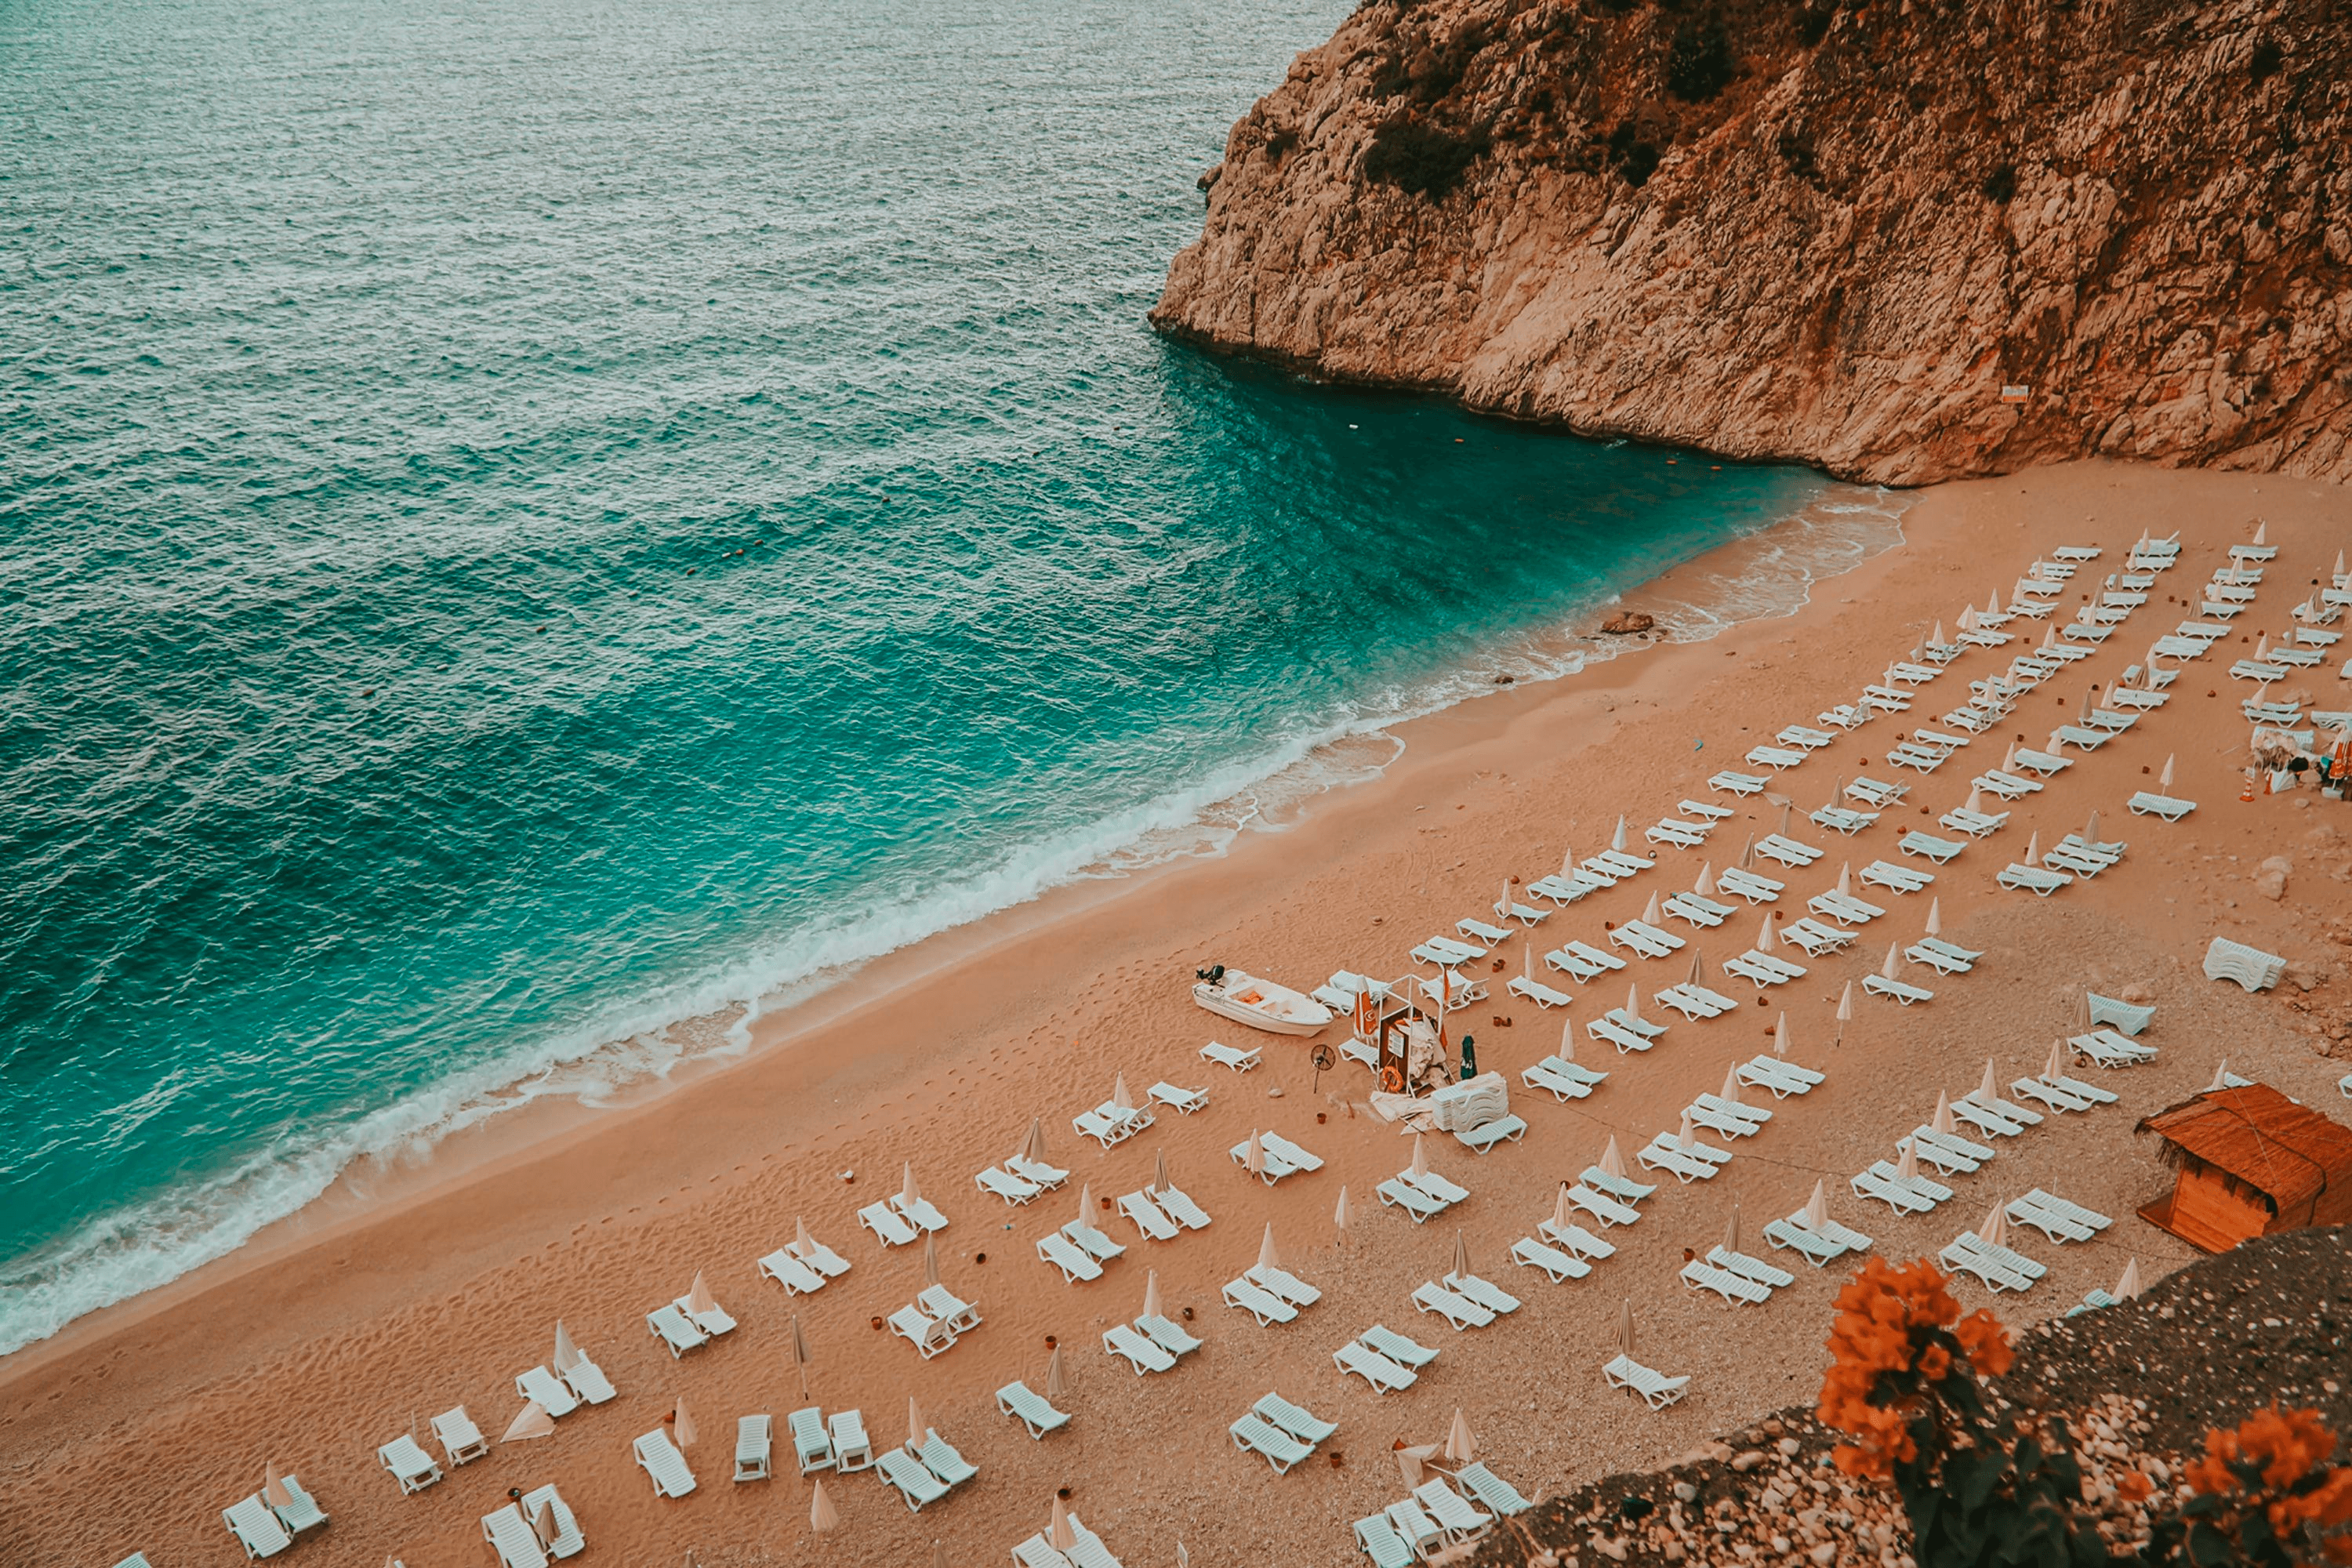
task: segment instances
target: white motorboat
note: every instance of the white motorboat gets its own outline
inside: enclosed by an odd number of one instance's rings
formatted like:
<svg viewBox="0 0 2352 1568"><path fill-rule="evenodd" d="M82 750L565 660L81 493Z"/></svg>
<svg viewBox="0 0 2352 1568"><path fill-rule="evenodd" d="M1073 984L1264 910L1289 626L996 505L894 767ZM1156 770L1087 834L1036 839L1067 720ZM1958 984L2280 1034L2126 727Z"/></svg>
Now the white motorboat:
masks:
<svg viewBox="0 0 2352 1568"><path fill-rule="evenodd" d="M1192 992L1197 1004L1212 1013L1258 1029L1292 1036L1311 1036L1329 1025L1335 1016L1331 1010L1306 994L1262 978L1219 966L1202 974Z"/></svg>

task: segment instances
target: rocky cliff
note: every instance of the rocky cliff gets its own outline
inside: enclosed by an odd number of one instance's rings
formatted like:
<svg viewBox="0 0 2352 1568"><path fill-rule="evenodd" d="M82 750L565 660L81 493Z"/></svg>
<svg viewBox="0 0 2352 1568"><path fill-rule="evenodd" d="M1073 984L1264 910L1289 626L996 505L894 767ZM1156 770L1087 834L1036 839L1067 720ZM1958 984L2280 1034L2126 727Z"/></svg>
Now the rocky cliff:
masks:
<svg viewBox="0 0 2352 1568"><path fill-rule="evenodd" d="M1798 458L1854 479L1908 485L2091 454L2352 479L2352 11L2343 0L1369 0L1234 127L1208 187L1204 234L1177 257L1152 321L1171 334L1345 380L1440 390L1494 412L1759 458Z"/></svg>

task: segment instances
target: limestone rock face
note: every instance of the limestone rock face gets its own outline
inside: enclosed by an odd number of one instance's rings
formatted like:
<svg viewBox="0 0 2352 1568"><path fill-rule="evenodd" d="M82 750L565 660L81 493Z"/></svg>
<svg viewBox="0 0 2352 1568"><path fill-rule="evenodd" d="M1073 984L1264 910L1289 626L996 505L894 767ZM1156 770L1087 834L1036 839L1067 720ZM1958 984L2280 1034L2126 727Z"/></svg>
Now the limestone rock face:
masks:
<svg viewBox="0 0 2352 1568"><path fill-rule="evenodd" d="M2352 479L2352 13L2338 0L1369 0L1233 129L1223 163L1202 177L1209 205L1202 237L1176 258L1152 321L1170 333L1343 380L1448 391L1476 408L1753 458L1799 458L1854 479L1910 485L2091 454Z"/></svg>

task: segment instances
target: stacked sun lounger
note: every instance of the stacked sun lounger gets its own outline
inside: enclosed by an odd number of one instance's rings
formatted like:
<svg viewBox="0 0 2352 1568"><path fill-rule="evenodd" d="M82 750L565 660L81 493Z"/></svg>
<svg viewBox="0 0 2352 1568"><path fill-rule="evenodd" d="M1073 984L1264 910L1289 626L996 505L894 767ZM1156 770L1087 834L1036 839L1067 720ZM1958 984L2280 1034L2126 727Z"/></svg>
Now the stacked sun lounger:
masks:
<svg viewBox="0 0 2352 1568"><path fill-rule="evenodd" d="M1311 1456L1317 1447L1338 1430L1337 1424L1324 1420L1271 1392L1228 1428L1237 1448L1263 1456L1278 1476Z"/></svg>
<svg viewBox="0 0 2352 1568"><path fill-rule="evenodd" d="M2234 981L2248 992L2266 990L2275 985L2284 973L2285 959L2228 939L2216 937L2210 946L2202 966L2208 979Z"/></svg>

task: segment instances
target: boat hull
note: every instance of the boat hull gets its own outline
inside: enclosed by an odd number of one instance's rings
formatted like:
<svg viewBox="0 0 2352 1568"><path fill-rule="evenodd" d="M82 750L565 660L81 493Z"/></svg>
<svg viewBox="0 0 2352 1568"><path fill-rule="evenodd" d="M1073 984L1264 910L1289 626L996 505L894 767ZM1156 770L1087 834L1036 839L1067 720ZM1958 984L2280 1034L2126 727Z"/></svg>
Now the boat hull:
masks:
<svg viewBox="0 0 2352 1568"><path fill-rule="evenodd" d="M1303 997L1298 1000L1310 1011L1307 1016L1288 1016L1234 1000L1223 989L1203 983L1194 985L1193 995L1197 1005L1220 1016L1265 1032L1297 1037L1312 1036L1328 1026L1333 1017L1328 1009ZM1319 1012L1323 1016L1318 1020L1311 1014Z"/></svg>

